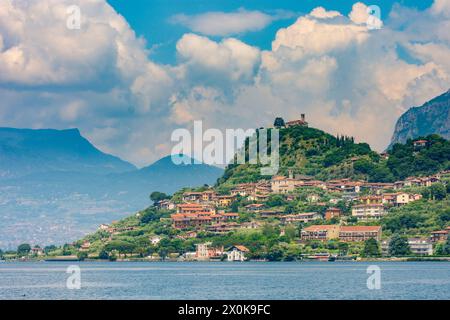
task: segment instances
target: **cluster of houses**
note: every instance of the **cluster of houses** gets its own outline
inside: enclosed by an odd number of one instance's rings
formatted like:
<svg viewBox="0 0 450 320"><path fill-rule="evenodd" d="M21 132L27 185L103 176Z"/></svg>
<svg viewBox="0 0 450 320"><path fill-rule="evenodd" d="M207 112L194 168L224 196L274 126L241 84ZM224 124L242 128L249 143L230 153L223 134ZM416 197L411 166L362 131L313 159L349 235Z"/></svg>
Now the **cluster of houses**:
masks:
<svg viewBox="0 0 450 320"><path fill-rule="evenodd" d="M313 225L303 229L301 232L301 241L309 241L314 240L323 241L327 241L335 239L344 242L362 242L372 238L380 242L382 255L387 256L389 255L389 247L390 239L385 239L381 241L382 234L382 230L381 226L354 226L332 225ZM447 227L445 230L433 232L430 238L416 237L412 237L407 239L410 250L413 255L422 256L426 256L433 255L433 244L437 242L442 242L446 240L450 231L450 227Z"/></svg>
<svg viewBox="0 0 450 320"><path fill-rule="evenodd" d="M384 193L380 195L376 195L362 196L357 198L357 204L352 206L352 216L357 218L359 220L368 220L379 219L386 214L386 210L388 207L405 205L411 202L416 201L422 199L422 195L403 192L399 192L395 193Z"/></svg>
<svg viewBox="0 0 450 320"><path fill-rule="evenodd" d="M371 183L346 179L331 180L326 182L315 180L308 176L302 175L293 175L291 170L288 177L282 176L274 176L270 181L264 180L253 183L244 183L236 185L227 195L219 195L213 188L198 192L185 192L182 196L182 203L176 204L170 200L162 200L155 205L161 209L176 210L171 216L172 227L176 229L201 229L215 233L220 234L244 227L249 227L238 223L239 214L234 212L225 212L238 197L244 197L249 201L254 202L244 207L247 212L256 213L262 218L275 217L285 224L300 222L307 223L323 219L329 220L338 219L342 216L342 210L330 206L323 215L317 212L310 212L287 214L280 210L268 209L264 203L271 194L284 194L287 201L296 199L293 191L298 188L313 186L343 194L338 198L329 200L330 204L324 203L319 203L320 196L313 193L308 195L307 200L318 205L328 206L338 203L340 199L352 203L351 215L359 221L367 221L380 219L386 214L388 208L401 206L421 199L422 195L402 191L403 188L410 186L429 186L441 179L440 173L428 177L410 178L394 183ZM363 190L370 190L370 195L359 196ZM386 189L397 190L397 192L385 193Z"/></svg>
<svg viewBox="0 0 450 320"><path fill-rule="evenodd" d="M239 219L239 214L222 211L217 211L215 207L208 204L190 203L184 203L176 206L177 213L171 215L172 227L176 229L199 228L203 228L207 226L212 226L221 232L231 231L230 226L236 226L235 220Z"/></svg>
<svg viewBox="0 0 450 320"><path fill-rule="evenodd" d="M292 171L290 171L288 176L274 176L271 180L271 193L284 194L293 192L296 188L305 187L315 187L334 192L350 192L359 193L364 190L368 190L372 193L379 193L384 189L390 189L397 190L409 187L426 187L430 186L434 183L439 182L441 178L441 174L438 174L426 177L409 177L403 181L399 181L392 183L377 183L362 181L354 181L350 179L338 179L326 181L315 180L311 177L303 175L293 175Z"/></svg>
<svg viewBox="0 0 450 320"><path fill-rule="evenodd" d="M213 246L211 242L204 243L196 244L196 252L188 252L184 254L181 258L183 260L199 261L220 260L224 260L232 262L241 262L247 260L246 254L249 252L249 249L244 246L240 245L235 245L230 247L225 250L223 246Z"/></svg>

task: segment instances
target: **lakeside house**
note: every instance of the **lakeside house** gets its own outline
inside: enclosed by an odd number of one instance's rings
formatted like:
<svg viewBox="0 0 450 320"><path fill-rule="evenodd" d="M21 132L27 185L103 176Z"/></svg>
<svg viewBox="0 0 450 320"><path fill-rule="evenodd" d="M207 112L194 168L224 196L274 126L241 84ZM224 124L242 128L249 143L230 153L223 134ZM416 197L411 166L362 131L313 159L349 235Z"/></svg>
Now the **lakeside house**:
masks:
<svg viewBox="0 0 450 320"><path fill-rule="evenodd" d="M207 242L205 243L197 244L196 247L196 259L200 261L203 261L215 258L219 258L224 254L224 250L223 247L213 247L211 242Z"/></svg>
<svg viewBox="0 0 450 320"><path fill-rule="evenodd" d="M379 241L381 239L382 231L381 226L351 226L329 225L314 225L304 228L301 232L301 241L314 240L327 241L333 239L338 239L344 242L362 242L367 240L373 238Z"/></svg>
<svg viewBox="0 0 450 320"><path fill-rule="evenodd" d="M340 226L339 235L339 240L345 242L362 242L372 238L378 240L376 241L381 241L382 230L381 226Z"/></svg>
<svg viewBox="0 0 450 320"><path fill-rule="evenodd" d="M240 245L235 245L228 249L226 253L227 257L227 261L234 262L239 261L241 262L246 260L245 254L246 255L249 251L249 249L244 246Z"/></svg>
<svg viewBox="0 0 450 320"><path fill-rule="evenodd" d="M40 256L44 255L44 250L38 246L36 246L31 249L31 254L36 256Z"/></svg>
<svg viewBox="0 0 450 320"><path fill-rule="evenodd" d="M301 232L301 239L302 241L313 240L318 240L325 241L338 238L339 236L339 225L315 225L304 228Z"/></svg>
<svg viewBox="0 0 450 320"><path fill-rule="evenodd" d="M415 237L413 238L408 238L408 244L412 255L419 256L428 256L433 255L433 246L432 242L428 239L424 238ZM382 255L385 256L389 256L389 247L390 239L386 239L381 242L381 247Z"/></svg>

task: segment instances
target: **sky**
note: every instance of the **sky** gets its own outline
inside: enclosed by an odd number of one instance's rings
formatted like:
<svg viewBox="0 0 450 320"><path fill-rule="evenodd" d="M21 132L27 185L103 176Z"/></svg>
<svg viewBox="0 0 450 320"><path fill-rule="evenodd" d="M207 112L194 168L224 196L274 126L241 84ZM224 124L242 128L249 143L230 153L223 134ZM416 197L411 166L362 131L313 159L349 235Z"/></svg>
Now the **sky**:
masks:
<svg viewBox="0 0 450 320"><path fill-rule="evenodd" d="M244 1L188 0L1 0L0 8L0 126L26 128L79 128L83 135L103 151L114 154L139 166L144 166L170 153L173 146L171 135L176 128L192 128L194 120L202 120L204 128L231 129L245 129L271 125L277 115L291 121L305 112L310 125L334 134L352 135L359 141L367 142L376 150L381 151L388 146L397 118L410 107L420 105L450 88L450 0L392 1L282 1L250 0ZM66 9L73 5L80 7L80 29L67 28L67 23L73 12ZM368 5L379 5L380 19L369 17L367 11ZM374 21L378 28L370 28Z"/></svg>

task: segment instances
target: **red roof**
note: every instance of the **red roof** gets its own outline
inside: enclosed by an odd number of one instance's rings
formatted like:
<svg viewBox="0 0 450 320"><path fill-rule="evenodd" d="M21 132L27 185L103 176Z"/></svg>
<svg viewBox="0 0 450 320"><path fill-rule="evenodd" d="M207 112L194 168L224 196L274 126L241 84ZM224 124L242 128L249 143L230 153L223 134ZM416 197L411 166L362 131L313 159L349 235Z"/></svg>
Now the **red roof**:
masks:
<svg viewBox="0 0 450 320"><path fill-rule="evenodd" d="M303 229L305 231L309 232L326 231L336 228L338 228L338 225L313 225Z"/></svg>
<svg viewBox="0 0 450 320"><path fill-rule="evenodd" d="M234 247L241 251L245 252L249 252L249 249L242 245L235 245Z"/></svg>
<svg viewBox="0 0 450 320"><path fill-rule="evenodd" d="M178 207L183 208L203 208L203 206L198 204L188 203L184 203L186 204L179 204Z"/></svg>
<svg viewBox="0 0 450 320"><path fill-rule="evenodd" d="M381 230L381 226L341 226L340 231L343 232L378 232Z"/></svg>

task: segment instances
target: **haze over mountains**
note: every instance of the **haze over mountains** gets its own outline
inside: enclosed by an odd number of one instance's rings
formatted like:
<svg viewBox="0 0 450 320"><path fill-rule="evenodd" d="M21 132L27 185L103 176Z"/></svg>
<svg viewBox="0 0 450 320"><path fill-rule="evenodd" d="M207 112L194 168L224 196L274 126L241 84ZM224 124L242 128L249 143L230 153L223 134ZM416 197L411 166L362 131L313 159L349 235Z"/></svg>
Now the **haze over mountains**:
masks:
<svg viewBox="0 0 450 320"><path fill-rule="evenodd" d="M0 248L12 248L23 242L34 244L60 244L79 238L92 231L101 223L107 223L121 218L144 208L150 204L148 196L154 190L171 193L188 186L200 186L204 184L214 184L223 173L222 169L206 165L175 165L168 156L145 168L138 169L133 165L114 156L103 153L82 136L78 129L59 130L47 129L43 130L0 128ZM450 139L450 90L419 107L413 107L400 117L397 123L391 145L398 142L404 143L409 139L436 133L447 139Z"/></svg>
<svg viewBox="0 0 450 320"><path fill-rule="evenodd" d="M145 168L138 169L133 165L116 157L101 152L82 136L77 129L61 130L40 130L0 128L0 220L0 248L13 247L20 243L25 242L46 244L67 242L95 229L100 223L107 223L150 205L149 194L155 190L172 193L186 186L199 186L205 184L213 184L223 173L222 169L206 165L175 165L168 156Z"/></svg>
<svg viewBox="0 0 450 320"><path fill-rule="evenodd" d="M396 143L404 143L411 138L423 137L433 133L438 134L447 139L450 139L450 90L445 93L427 102L423 105L419 107L412 107L398 119L391 142L391 146Z"/></svg>

